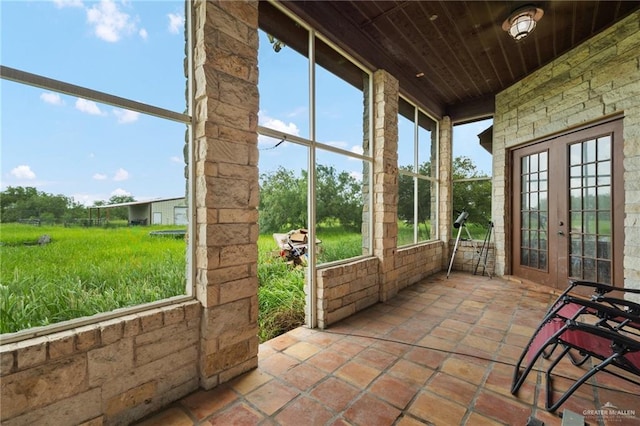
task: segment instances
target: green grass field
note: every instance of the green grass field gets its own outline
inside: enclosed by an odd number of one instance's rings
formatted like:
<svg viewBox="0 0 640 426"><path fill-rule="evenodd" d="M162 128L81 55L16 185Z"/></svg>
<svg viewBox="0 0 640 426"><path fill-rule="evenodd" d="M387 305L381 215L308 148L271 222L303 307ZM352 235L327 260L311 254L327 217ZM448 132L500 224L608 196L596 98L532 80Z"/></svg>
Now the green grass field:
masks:
<svg viewBox="0 0 640 426"><path fill-rule="evenodd" d="M12 332L153 301L185 293L186 247L184 240L168 237L149 236L150 231L172 227L70 228L55 226L38 227L18 224L2 224L0 231L0 329L2 333ZM51 236L51 244L33 245L43 233Z"/></svg>
<svg viewBox="0 0 640 426"><path fill-rule="evenodd" d="M95 228L67 228L60 226L40 227L16 224L0 224L0 333L7 333L159 300L186 293L186 245L182 238L151 236L150 231L181 228L164 226ZM260 340L265 341L304 323L305 296L304 291L305 276L303 267L294 268L282 259L272 235L260 235L258 243L259 317ZM321 242L317 260L320 264L362 255L360 234L337 227L319 227L317 235ZM50 235L52 243L41 246L35 244L42 234ZM412 234L400 225L400 233L410 240ZM476 238L483 234L477 229L471 234Z"/></svg>

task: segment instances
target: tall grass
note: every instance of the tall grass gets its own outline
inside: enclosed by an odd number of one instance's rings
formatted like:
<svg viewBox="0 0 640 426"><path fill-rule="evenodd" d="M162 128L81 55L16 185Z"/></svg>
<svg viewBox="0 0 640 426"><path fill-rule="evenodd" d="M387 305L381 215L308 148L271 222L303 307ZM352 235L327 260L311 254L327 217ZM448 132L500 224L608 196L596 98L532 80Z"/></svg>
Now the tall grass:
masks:
<svg viewBox="0 0 640 426"><path fill-rule="evenodd" d="M158 300L185 293L186 243L180 239L150 236L149 232L159 227L103 228L67 228L56 226L38 227L16 224L2 224L0 231L0 332L7 333L58 322ZM51 236L51 243L42 246L34 244L43 233Z"/></svg>

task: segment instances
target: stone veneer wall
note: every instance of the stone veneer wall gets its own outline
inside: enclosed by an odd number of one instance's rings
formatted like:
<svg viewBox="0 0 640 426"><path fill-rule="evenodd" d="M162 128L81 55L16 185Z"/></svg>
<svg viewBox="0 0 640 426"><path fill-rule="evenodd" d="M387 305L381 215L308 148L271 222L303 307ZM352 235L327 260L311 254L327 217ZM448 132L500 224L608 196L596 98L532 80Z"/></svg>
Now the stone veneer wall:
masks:
<svg viewBox="0 0 640 426"><path fill-rule="evenodd" d="M439 272L442 268L442 260L444 248L443 242L439 241L433 241L425 244L403 248L399 248L396 253L395 265L398 275L398 288L402 289L416 283L434 273Z"/></svg>
<svg viewBox="0 0 640 426"><path fill-rule="evenodd" d="M506 244L508 232L507 171L508 149L576 126L594 121L615 113L623 113L625 214L624 269L625 287L640 289L640 190L640 12L636 12L500 93L496 97L496 111L494 120L493 155L493 216L496 234L496 271L498 275L509 274L509 248Z"/></svg>
<svg viewBox="0 0 640 426"><path fill-rule="evenodd" d="M164 406L198 388L198 360L201 307L200 303L193 301L127 316L17 343L1 345L1 398L2 404L0 422L4 426L44 424L49 425L78 425L127 424Z"/></svg>

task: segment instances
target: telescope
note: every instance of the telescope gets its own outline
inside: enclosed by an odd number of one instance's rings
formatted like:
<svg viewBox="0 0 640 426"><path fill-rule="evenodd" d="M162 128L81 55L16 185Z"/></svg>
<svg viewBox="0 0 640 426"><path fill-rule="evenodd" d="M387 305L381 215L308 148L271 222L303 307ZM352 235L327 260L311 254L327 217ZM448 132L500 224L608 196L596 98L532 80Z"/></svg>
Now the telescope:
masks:
<svg viewBox="0 0 640 426"><path fill-rule="evenodd" d="M462 211L454 223L454 228L459 228L464 224L467 219L469 215L469 213L465 211Z"/></svg>

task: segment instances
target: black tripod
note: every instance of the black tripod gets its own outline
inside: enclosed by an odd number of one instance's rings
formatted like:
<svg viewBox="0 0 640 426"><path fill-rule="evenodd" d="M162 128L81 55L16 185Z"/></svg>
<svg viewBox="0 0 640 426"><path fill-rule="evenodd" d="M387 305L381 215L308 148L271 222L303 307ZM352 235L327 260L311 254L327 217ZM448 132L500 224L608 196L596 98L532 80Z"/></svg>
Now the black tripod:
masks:
<svg viewBox="0 0 640 426"><path fill-rule="evenodd" d="M479 256L473 274L476 275L479 266L483 256L484 255L482 276L484 276L485 270L490 279L492 274L487 269L487 263L490 246L491 235L494 225L491 221L488 226L486 234L483 243L479 252Z"/></svg>

